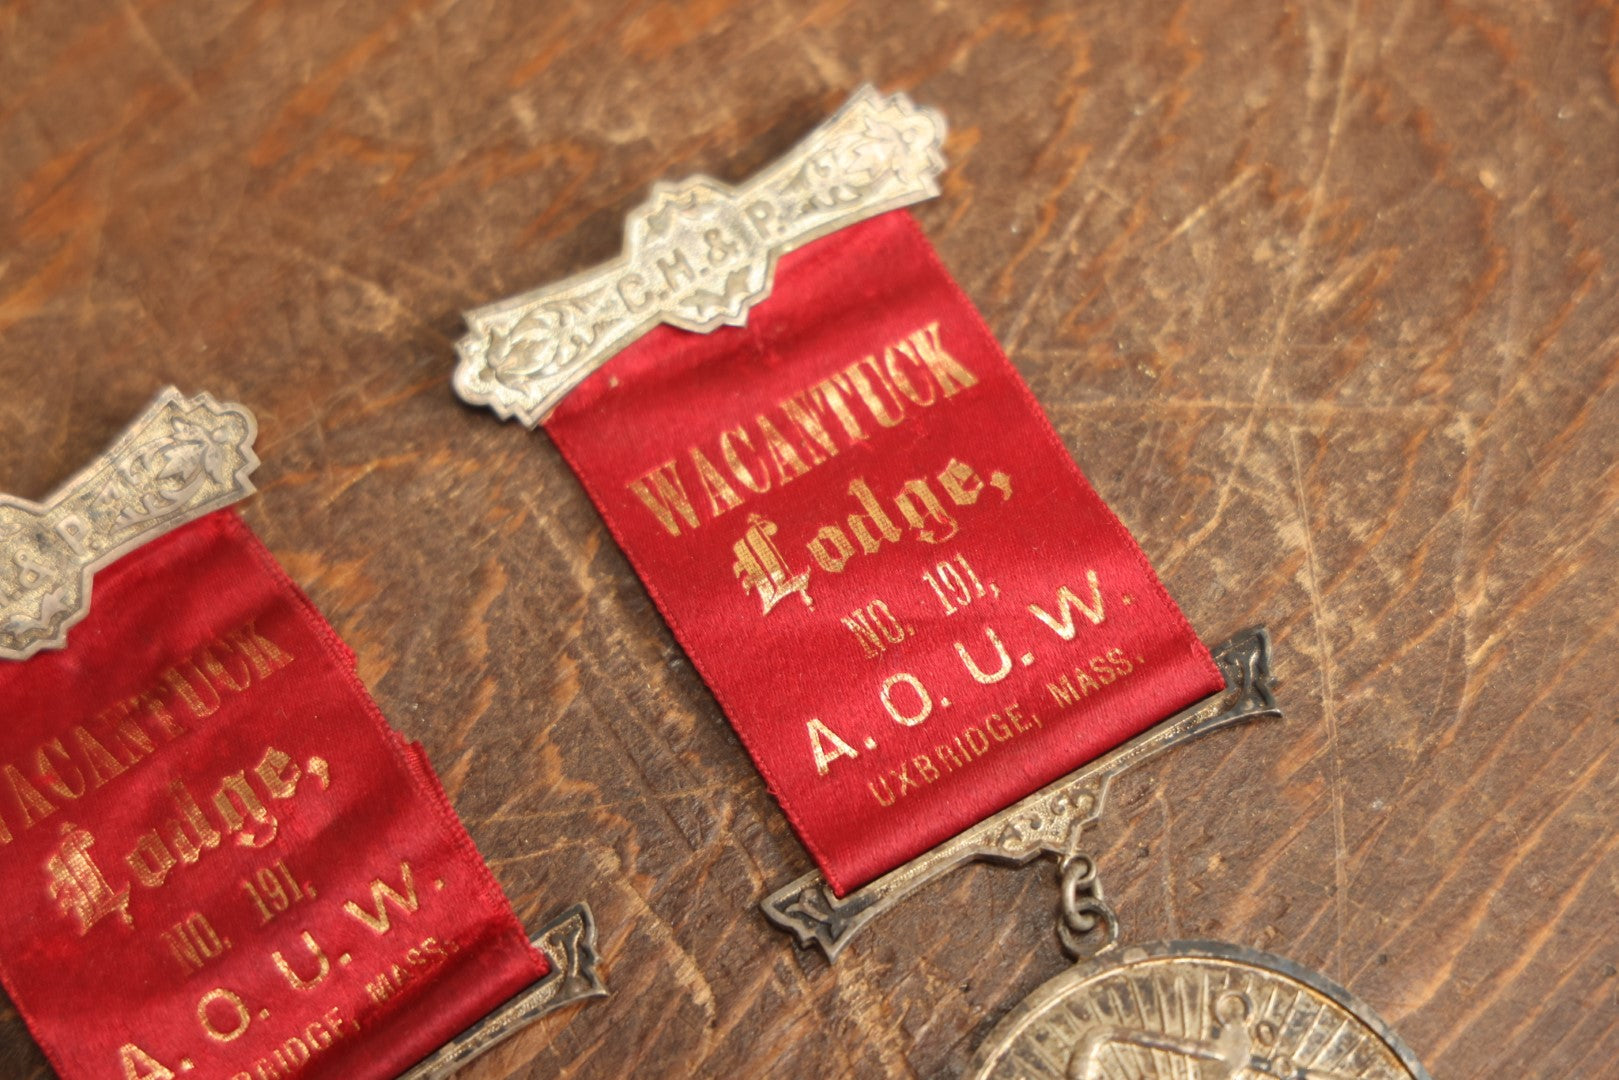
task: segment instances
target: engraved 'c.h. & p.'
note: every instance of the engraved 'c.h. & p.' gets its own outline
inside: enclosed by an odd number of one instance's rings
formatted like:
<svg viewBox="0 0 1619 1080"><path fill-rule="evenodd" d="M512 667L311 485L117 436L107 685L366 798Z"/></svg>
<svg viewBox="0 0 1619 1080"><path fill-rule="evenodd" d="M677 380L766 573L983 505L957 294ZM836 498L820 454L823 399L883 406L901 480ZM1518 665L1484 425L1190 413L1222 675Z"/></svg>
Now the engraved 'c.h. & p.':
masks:
<svg viewBox="0 0 1619 1080"><path fill-rule="evenodd" d="M467 312L468 334L459 341L454 387L462 399L534 427L577 385L619 351L660 322L698 333L745 324L749 309L770 294L777 258L840 228L938 195L945 124L939 112L914 105L903 93L884 96L868 86L784 156L738 187L702 176L654 185L650 199L629 214L622 256L560 282Z"/></svg>

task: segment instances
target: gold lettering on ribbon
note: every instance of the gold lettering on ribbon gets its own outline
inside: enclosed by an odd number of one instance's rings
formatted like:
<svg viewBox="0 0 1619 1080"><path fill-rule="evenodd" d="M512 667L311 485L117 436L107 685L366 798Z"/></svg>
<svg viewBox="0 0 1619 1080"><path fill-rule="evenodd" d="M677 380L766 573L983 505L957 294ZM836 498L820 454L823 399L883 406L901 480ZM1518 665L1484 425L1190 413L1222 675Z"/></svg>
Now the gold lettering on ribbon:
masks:
<svg viewBox="0 0 1619 1080"><path fill-rule="evenodd" d="M291 988L297 991L306 992L313 990L321 984L330 973L331 965L324 951L315 940L308 930L301 932L301 940L309 953L315 960L315 972L307 977L298 974L280 950L273 952L272 960Z"/></svg>
<svg viewBox="0 0 1619 1080"><path fill-rule="evenodd" d="M252 1023L247 1009L241 998L232 991L222 988L216 988L203 995L199 1001L196 1011L197 1020L206 1035L215 1042L228 1043L244 1035ZM223 1002L230 1011L229 1028L224 1031L214 1024L210 1014L211 1008L216 1002Z"/></svg>
<svg viewBox="0 0 1619 1080"><path fill-rule="evenodd" d="M877 353L860 358L809 387L792 393L742 423L733 423L627 482L626 486L667 535L679 538L744 505L748 500L784 486L879 431L897 426L978 383L980 379L947 350L941 338L940 322L935 319ZM916 491L925 511L943 507L934 495ZM973 500L951 489L952 481L940 477L959 506ZM922 528L919 516L905 515L915 527Z"/></svg>
<svg viewBox="0 0 1619 1080"><path fill-rule="evenodd" d="M122 1045L119 1054L124 1080L175 1080L175 1073L137 1045L132 1043Z"/></svg>
<svg viewBox="0 0 1619 1080"><path fill-rule="evenodd" d="M436 937L428 936L409 949L397 960L390 963L364 984L367 994L375 1004L381 1005L403 992L407 986L417 981L447 959L459 947L453 942L440 942Z"/></svg>
<svg viewBox="0 0 1619 1080"><path fill-rule="evenodd" d="M1000 638L992 627L985 627L985 634L997 654L997 665L995 671L987 672L982 669L969 651L965 643L960 641L955 642L955 649L971 677L980 684L992 684L1000 681L1009 675L1013 667L1011 658Z"/></svg>
<svg viewBox="0 0 1619 1080"><path fill-rule="evenodd" d="M404 914L413 914L418 910L420 903L415 887L412 870L408 863L400 862L401 892L380 878L373 880L370 887L371 911L354 901L347 901L343 907L344 912L378 936L388 933L392 926L389 909L390 905Z"/></svg>
<svg viewBox="0 0 1619 1080"><path fill-rule="evenodd" d="M807 729L818 773L822 777L829 775L831 764L841 757L855 758L859 756L857 751L818 718L813 718L807 722Z"/></svg>
<svg viewBox="0 0 1619 1080"><path fill-rule="evenodd" d="M862 609L857 609L841 619L842 625L855 637L865 658L874 659L882 655L890 646L900 644L914 634L914 629L901 623L884 600L874 599Z"/></svg>
<svg viewBox="0 0 1619 1080"><path fill-rule="evenodd" d="M868 790L879 808L889 808L905 798L957 773L971 769L1001 746L1042 727L1043 723L1038 715L1025 712L1020 702L1010 702L976 722L967 725L929 751L913 755L868 782Z"/></svg>
<svg viewBox="0 0 1619 1080"><path fill-rule="evenodd" d="M796 594L808 608L814 605L807 588L810 573L807 569L796 574L791 573L780 550L771 538L779 531L774 523L755 514L750 516L748 531L732 546L735 559L732 572L741 582L744 592L753 592L760 599L764 614L769 614L779 602Z"/></svg>
<svg viewBox="0 0 1619 1080"><path fill-rule="evenodd" d="M228 948L227 942L222 938L206 916L199 912L194 912L160 933L160 938L169 948L170 954L186 976L201 969L209 962L220 958Z"/></svg>
<svg viewBox="0 0 1619 1080"><path fill-rule="evenodd" d="M339 1008L332 1008L316 1019L294 1030L269 1051L267 1056L256 1058L248 1068L233 1074L229 1080L276 1080L294 1075L313 1059L359 1028L355 1022L345 1019Z"/></svg>
<svg viewBox="0 0 1619 1080"><path fill-rule="evenodd" d="M1060 587L1058 593L1059 615L1053 616L1036 604L1030 604L1027 609L1064 641L1072 641L1077 633L1078 626L1074 617L1074 611L1081 612L1093 626L1103 622L1105 617L1102 595L1096 570L1086 570L1086 581L1091 593L1091 602L1088 606L1065 584Z"/></svg>
<svg viewBox="0 0 1619 1080"><path fill-rule="evenodd" d="M1047 683L1046 688L1055 704L1063 708L1073 706L1104 687L1129 676L1146 662L1139 655L1133 660L1117 647L1106 649L1104 654L1091 657L1085 666L1075 665L1071 671L1060 674L1056 681Z"/></svg>
<svg viewBox="0 0 1619 1080"><path fill-rule="evenodd" d="M182 719L201 720L215 714L230 697L249 692L294 662L292 656L249 622L161 672L147 689L112 703L88 720L65 728L66 734L45 741L14 762L0 762L0 849L12 843L16 833L28 831L56 812L139 767L189 732Z"/></svg>
<svg viewBox="0 0 1619 1080"><path fill-rule="evenodd" d="M992 471L987 482L970 466L952 457L934 477L946 498L941 500L928 477L905 480L886 506L863 477L852 478L846 489L856 508L841 520L816 527L805 547L812 565L795 574L789 568L789 561L772 538L780 531L776 523L754 513L749 516L749 526L743 537L734 543L734 572L745 592L757 593L766 616L785 596L797 594L812 608L807 584L815 566L828 573L842 573L855 558L877 554L886 546L900 543L907 538L932 545L944 543L957 535L960 525L945 503L959 507L977 504L986 486L1000 491L1003 503L1012 497L1011 478L1001 470Z"/></svg>
<svg viewBox="0 0 1619 1080"><path fill-rule="evenodd" d="M906 727L912 727L925 721L933 711L933 699L919 679L907 672L900 672L886 679L882 686L881 697L882 703L893 720ZM908 687L917 699L913 711L908 711L892 697L894 688L902 685Z"/></svg>
<svg viewBox="0 0 1619 1080"><path fill-rule="evenodd" d="M658 466L639 479L630 482L629 488L654 515L663 528L672 536L679 536L682 530L676 519L677 512L688 528L697 528L698 519L672 459ZM731 497L739 506L740 502L732 492Z"/></svg>
<svg viewBox="0 0 1619 1080"><path fill-rule="evenodd" d="M124 861L137 883L147 888L161 888L177 868L194 865L228 838L238 846L256 849L265 847L278 836L279 820L271 804L293 798L304 774L286 753L272 746L264 751L255 767L237 770L220 778L212 795L200 801L183 780L174 780L169 786L169 795L177 815L141 835ZM320 758L309 759L309 775L326 766Z"/></svg>
<svg viewBox="0 0 1619 1080"><path fill-rule="evenodd" d="M129 909L132 884L155 890L164 886L178 869L194 865L229 837L239 846L259 848L274 840L279 826L273 803L295 797L302 777L315 775L323 791L329 786L329 767L323 759L313 756L301 770L284 751L266 748L255 767L230 773L222 778L212 798L199 802L185 782L175 779L168 788L175 815L139 836L122 861L132 880L114 887L89 851L96 843L89 830L68 823L62 826L62 841L43 866L47 892L81 937L110 915L118 914L126 925L134 925ZM218 937L200 914L190 923L177 924L163 935L181 966L196 966L218 954ZM299 900L304 892L288 878ZM283 863L275 864L287 875Z"/></svg>
<svg viewBox="0 0 1619 1080"><path fill-rule="evenodd" d="M46 862L47 892L63 913L74 921L77 933L82 936L103 919L116 913L127 926L134 926L129 910L130 891L127 885L117 891L112 888L88 851L96 843L88 830L69 824L63 824L61 844Z"/></svg>

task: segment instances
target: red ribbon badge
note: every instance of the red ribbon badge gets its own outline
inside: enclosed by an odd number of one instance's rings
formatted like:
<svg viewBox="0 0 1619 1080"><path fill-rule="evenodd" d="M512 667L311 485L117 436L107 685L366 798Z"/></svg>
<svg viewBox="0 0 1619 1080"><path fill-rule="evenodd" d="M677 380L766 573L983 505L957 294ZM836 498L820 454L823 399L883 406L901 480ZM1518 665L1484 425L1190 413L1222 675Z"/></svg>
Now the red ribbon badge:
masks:
<svg viewBox="0 0 1619 1080"><path fill-rule="evenodd" d="M126 556L97 578L94 609L72 633L66 650L0 666L0 864L7 884L0 912L0 973L15 1003L62 1078L271 1080L283 1077L381 1080L400 1073L548 971L452 811L421 751L392 732L356 676L353 655L235 515L220 511Z"/></svg>
<svg viewBox="0 0 1619 1080"><path fill-rule="evenodd" d="M781 260L772 298L754 310L747 326L700 335L660 326L625 350L568 396L546 424L732 723L800 836L839 896L862 885L1222 687L1222 676L1124 527L1089 486L978 315L907 214L899 211L835 233Z"/></svg>

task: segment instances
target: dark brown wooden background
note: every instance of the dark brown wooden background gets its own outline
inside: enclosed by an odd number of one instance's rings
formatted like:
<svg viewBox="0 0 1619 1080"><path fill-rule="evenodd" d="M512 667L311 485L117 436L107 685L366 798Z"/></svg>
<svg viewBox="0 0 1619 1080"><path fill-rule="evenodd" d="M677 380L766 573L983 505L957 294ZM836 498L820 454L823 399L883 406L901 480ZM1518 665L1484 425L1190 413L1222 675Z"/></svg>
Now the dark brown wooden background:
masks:
<svg viewBox="0 0 1619 1080"><path fill-rule="evenodd" d="M43 497L168 382L248 403L261 417L262 490L245 515L359 653L364 677L397 727L426 744L468 827L530 927L580 897L595 906L613 998L554 1016L468 1072L472 1076L954 1076L1000 1014L1063 965L1053 934L1050 872L971 869L877 923L834 969L766 926L753 901L809 865L726 724L547 439L457 404L447 384L461 311L613 255L623 215L654 179L703 171L738 180L793 142L865 79L944 109L952 124L946 193L917 214L1089 472L1209 640L1262 619L1276 632L1287 721L1208 739L1127 778L1095 842L1131 938L1214 937L1283 952L1343 983L1383 1012L1440 1077L1619 1077L1619 706L1614 653L1619 644L1619 7L1611 0L1090 0L1082 3L412 0L0 0L0 488ZM48 1073L10 1008L0 1018L0 1076Z"/></svg>

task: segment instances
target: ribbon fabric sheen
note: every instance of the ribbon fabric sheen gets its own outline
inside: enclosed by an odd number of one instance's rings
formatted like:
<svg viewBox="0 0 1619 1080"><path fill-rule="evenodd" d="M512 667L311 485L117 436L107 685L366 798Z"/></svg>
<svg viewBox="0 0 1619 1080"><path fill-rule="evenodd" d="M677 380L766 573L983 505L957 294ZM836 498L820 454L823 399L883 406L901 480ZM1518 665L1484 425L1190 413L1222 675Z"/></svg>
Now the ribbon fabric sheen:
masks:
<svg viewBox="0 0 1619 1080"><path fill-rule="evenodd" d="M1082 476L1014 368L907 212L897 211L840 231L781 259L772 298L755 308L747 325L701 335L659 326L608 362L559 405L545 424L725 711L793 826L840 897L1223 687L1218 670L1127 531ZM689 267L663 267L673 289Z"/></svg>
<svg viewBox="0 0 1619 1080"><path fill-rule="evenodd" d="M169 1080L188 1076L234 1080L379 1080L396 1076L548 971L457 819L421 750L392 731L359 680L351 652L233 512L221 510L123 557L97 578L94 609L72 633L67 649L0 666L0 858L8 901L0 910L0 974L19 1011L63 1079Z"/></svg>

